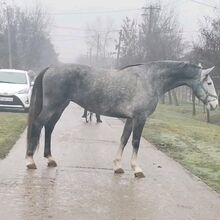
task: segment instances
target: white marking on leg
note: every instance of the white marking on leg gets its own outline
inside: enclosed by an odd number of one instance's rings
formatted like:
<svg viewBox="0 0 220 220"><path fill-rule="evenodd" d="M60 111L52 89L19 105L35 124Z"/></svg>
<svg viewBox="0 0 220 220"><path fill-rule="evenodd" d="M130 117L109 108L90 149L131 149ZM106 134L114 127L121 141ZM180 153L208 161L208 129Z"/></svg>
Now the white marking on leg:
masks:
<svg viewBox="0 0 220 220"><path fill-rule="evenodd" d="M26 159L26 165L28 169L36 169L36 166L34 160L32 156L27 156Z"/></svg>
<svg viewBox="0 0 220 220"><path fill-rule="evenodd" d="M51 156L49 156L48 158L47 156L48 162L53 161L55 161L53 157Z"/></svg>
<svg viewBox="0 0 220 220"><path fill-rule="evenodd" d="M31 164L35 163L33 159L33 157L29 156L26 158L26 162L27 164Z"/></svg>
<svg viewBox="0 0 220 220"><path fill-rule="evenodd" d="M136 173L143 173L142 169L140 168L137 162L137 151L133 149L133 151L131 159L131 166L135 174Z"/></svg>
<svg viewBox="0 0 220 220"><path fill-rule="evenodd" d="M116 171L120 169L122 169L121 161L124 148L124 147L121 143L120 145L117 152L115 160L113 162L114 170Z"/></svg>

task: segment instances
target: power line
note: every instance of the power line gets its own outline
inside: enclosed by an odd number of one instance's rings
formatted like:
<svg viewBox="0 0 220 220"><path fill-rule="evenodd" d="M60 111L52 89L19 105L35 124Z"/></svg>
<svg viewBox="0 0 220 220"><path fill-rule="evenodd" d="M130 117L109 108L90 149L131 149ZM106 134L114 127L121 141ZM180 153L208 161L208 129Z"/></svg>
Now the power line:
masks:
<svg viewBox="0 0 220 220"><path fill-rule="evenodd" d="M100 32L105 32L108 30L103 30L89 29L75 27L63 26L52 25L53 28L60 29L70 30L77 31L82 31L95 32L93 31ZM112 30L109 31L111 32L117 32L120 30L116 29L112 29Z"/></svg>
<svg viewBox="0 0 220 220"><path fill-rule="evenodd" d="M117 47L117 54L116 63L116 67L119 68L119 64L120 54L121 47L122 35L122 30L120 30L119 33L119 41Z"/></svg>
<svg viewBox="0 0 220 220"><path fill-rule="evenodd" d="M53 34L55 33L50 33L50 36L57 37L65 37L63 38L68 37L66 38L71 37L73 36L73 34L55 34L57 33ZM79 35L81 36L76 36L79 37L85 37L89 35ZM76 35L74 35L74 36L75 36Z"/></svg>
<svg viewBox="0 0 220 220"><path fill-rule="evenodd" d="M98 37L95 35L73 35L75 34L71 35L64 35L50 34L50 36L54 42L55 41L64 42L78 40L76 39L89 38L93 37L91 38ZM112 38L104 38L108 40L112 40ZM98 35L100 35L99 33Z"/></svg>
<svg viewBox="0 0 220 220"><path fill-rule="evenodd" d="M169 1L168 3L161 5L163 8L171 5L173 6L178 3L182 4L184 2L182 2L178 0L172 0L174 1Z"/></svg>
<svg viewBox="0 0 220 220"><path fill-rule="evenodd" d="M94 14L98 14L115 13L125 12L134 11L140 11L143 9L139 8L133 8L129 9L119 9L99 10L93 10L95 11L89 10L90 11L77 10L70 12L61 12L50 13L48 14L57 16L56 15L60 16L65 15L83 15ZM208 4L207 3L196 0L188 0L190 1L204 6L212 8L218 10L219 8L215 6ZM174 0L173 2L177 2L178 1ZM170 5L172 3L170 3L166 5Z"/></svg>
<svg viewBox="0 0 220 220"><path fill-rule="evenodd" d="M198 4L208 7L218 10L219 8L215 6L202 2L195 0L189 0L191 1Z"/></svg>
<svg viewBox="0 0 220 220"><path fill-rule="evenodd" d="M99 30L87 29L75 27L59 26L54 25L52 26L56 29L64 29L76 31L87 31L91 32L96 31L98 33L102 32L104 33L107 31L105 30ZM61 34L51 33L50 36L55 37L80 37L78 38L87 37L91 37L96 35L89 35L91 34L83 35L79 35L81 36L77 35L77 36L72 34ZM176 32L181 33L194 33L192 32L197 33L201 31L198 30L180 30ZM116 29L114 29L109 32L117 33L121 31L117 29ZM168 31L163 31L163 33L171 33Z"/></svg>
<svg viewBox="0 0 220 220"><path fill-rule="evenodd" d="M85 31L85 29L73 27L62 26L52 25L53 28L60 29L73 30L81 31Z"/></svg>
<svg viewBox="0 0 220 220"><path fill-rule="evenodd" d="M152 28L153 17L154 11L158 11L162 9L161 8L157 6L150 5L149 7L145 7L141 8L144 10L144 13L141 15L146 17L147 15L148 17L147 10L149 10L149 16L148 20L149 18L148 25L148 32L151 36Z"/></svg>
<svg viewBox="0 0 220 220"><path fill-rule="evenodd" d="M65 42L74 41L79 39L86 38L84 36L82 37L75 37L68 39L52 39L53 42Z"/></svg>
<svg viewBox="0 0 220 220"><path fill-rule="evenodd" d="M99 14L114 13L126 12L131 11L139 11L142 9L138 8L135 8L131 9L124 9L110 10L106 10L102 11L104 10L100 11L102 10L98 11L100 10L94 11L82 11L82 10L70 12L56 13L48 13L51 15L82 15L86 14L84 15L91 14Z"/></svg>

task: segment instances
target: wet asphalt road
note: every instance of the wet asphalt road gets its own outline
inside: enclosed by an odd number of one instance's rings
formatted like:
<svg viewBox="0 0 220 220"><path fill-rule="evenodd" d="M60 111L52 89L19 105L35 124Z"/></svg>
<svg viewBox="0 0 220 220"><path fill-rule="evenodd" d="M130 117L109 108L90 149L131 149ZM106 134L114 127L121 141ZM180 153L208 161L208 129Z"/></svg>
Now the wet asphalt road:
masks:
<svg viewBox="0 0 220 220"><path fill-rule="evenodd" d="M37 220L41 219L76 220L171 220L215 220L220 219L220 199L219 195L168 157L143 140L142 141L139 156L139 162L146 176L144 179L135 179L129 165L129 161L131 154L131 143L128 144L123 157L123 162L126 173L122 175L113 175L112 164L118 146L123 124L120 120L109 118L103 118L103 124L90 123L86 124L81 118L82 112L81 108L71 104L64 113L53 134L52 149L53 154L58 164L58 168L47 168L46 161L42 156L42 143L34 159L39 169L35 170L26 170L24 157L25 151L25 132L5 160L0 161L0 220Z"/></svg>

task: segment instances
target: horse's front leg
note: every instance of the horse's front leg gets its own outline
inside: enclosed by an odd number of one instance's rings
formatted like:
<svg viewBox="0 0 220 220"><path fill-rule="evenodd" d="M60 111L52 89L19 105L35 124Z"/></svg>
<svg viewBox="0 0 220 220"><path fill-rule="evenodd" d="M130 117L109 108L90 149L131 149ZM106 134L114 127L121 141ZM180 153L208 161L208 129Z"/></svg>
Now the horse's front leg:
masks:
<svg viewBox="0 0 220 220"><path fill-rule="evenodd" d="M145 176L142 170L138 164L137 161L138 150L139 148L141 136L146 120L146 116L142 115L144 116L139 115L139 116L133 119L133 134L132 141L133 151L131 159L131 166L134 172L135 177L141 178L145 177Z"/></svg>
<svg viewBox="0 0 220 220"><path fill-rule="evenodd" d="M127 119L125 124L123 132L121 138L121 142L118 150L116 156L115 160L113 162L114 168L114 172L117 173L124 173L124 170L122 168L121 161L124 148L126 145L130 136L132 129L132 119Z"/></svg>

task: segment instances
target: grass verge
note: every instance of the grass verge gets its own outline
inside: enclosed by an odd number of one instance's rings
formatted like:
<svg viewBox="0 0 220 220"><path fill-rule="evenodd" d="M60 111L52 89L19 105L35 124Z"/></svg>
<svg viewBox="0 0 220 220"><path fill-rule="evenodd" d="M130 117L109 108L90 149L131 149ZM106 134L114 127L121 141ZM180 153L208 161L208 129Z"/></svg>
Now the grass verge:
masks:
<svg viewBox="0 0 220 220"><path fill-rule="evenodd" d="M26 126L27 120L27 115L22 113L14 113L4 112L0 112L0 159L2 159L8 154L10 150L17 140L22 132L23 132Z"/></svg>
<svg viewBox="0 0 220 220"><path fill-rule="evenodd" d="M164 152L177 161L194 174L202 179L206 183L218 192L220 192L220 126L206 123L206 119L202 107L198 107L198 114L194 118L192 115L191 105L184 105L178 106L160 105L155 112L150 118L143 131L143 136L160 150ZM220 121L220 112L217 110L213 117Z"/></svg>

